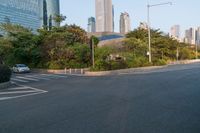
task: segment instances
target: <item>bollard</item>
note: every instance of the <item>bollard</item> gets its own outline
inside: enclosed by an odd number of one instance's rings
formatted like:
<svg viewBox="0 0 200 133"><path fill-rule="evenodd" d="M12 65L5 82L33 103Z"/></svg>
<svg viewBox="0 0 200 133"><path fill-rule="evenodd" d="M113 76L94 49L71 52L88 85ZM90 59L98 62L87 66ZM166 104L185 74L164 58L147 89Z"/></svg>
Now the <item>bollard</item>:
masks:
<svg viewBox="0 0 200 133"><path fill-rule="evenodd" d="M70 74L72 74L72 69L70 67Z"/></svg>
<svg viewBox="0 0 200 133"><path fill-rule="evenodd" d="M67 69L65 67L65 74L67 74Z"/></svg>

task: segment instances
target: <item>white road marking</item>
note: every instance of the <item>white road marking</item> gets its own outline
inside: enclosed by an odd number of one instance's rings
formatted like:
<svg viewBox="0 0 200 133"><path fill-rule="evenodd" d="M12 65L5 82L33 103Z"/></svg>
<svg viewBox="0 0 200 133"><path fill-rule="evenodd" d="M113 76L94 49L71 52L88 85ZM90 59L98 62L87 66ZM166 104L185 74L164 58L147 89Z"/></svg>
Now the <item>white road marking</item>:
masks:
<svg viewBox="0 0 200 133"><path fill-rule="evenodd" d="M33 78L29 78L25 77L17 76L17 78L28 80L33 81L40 81L38 80Z"/></svg>
<svg viewBox="0 0 200 133"><path fill-rule="evenodd" d="M40 79L45 80L51 80L48 78L42 77L34 75L28 75L24 77L39 79L40 81Z"/></svg>
<svg viewBox="0 0 200 133"><path fill-rule="evenodd" d="M25 97L30 96L42 94L47 92L42 92L44 91L40 92L34 93L23 95L11 97L6 97L0 98L0 101L13 99Z"/></svg>
<svg viewBox="0 0 200 133"><path fill-rule="evenodd" d="M14 94L20 94L17 96L4 97L6 96L2 97L2 96L0 97L0 101L19 98L30 96L41 94L49 92L44 90L43 90L27 86L19 85L21 87L16 87L8 89L10 90L16 90L12 92L0 92L0 95L5 95L11 94L9 95ZM22 90L24 89L29 89L26 91L15 91L18 90ZM24 93L30 93L28 94L22 94Z"/></svg>
<svg viewBox="0 0 200 133"><path fill-rule="evenodd" d="M11 84L16 84L16 82L11 81Z"/></svg>
<svg viewBox="0 0 200 133"><path fill-rule="evenodd" d="M26 87L16 87L7 89L8 90L23 90L28 88Z"/></svg>
<svg viewBox="0 0 200 133"><path fill-rule="evenodd" d="M22 79L11 78L11 80L12 80L25 83L29 82L30 81L20 80Z"/></svg>
<svg viewBox="0 0 200 133"><path fill-rule="evenodd" d="M34 90L35 91L18 91L4 92L0 92L0 95L13 94L18 94L25 93L29 93L38 92Z"/></svg>
<svg viewBox="0 0 200 133"><path fill-rule="evenodd" d="M67 76L58 75L52 74L42 74L40 75L50 76L63 78L66 78Z"/></svg>

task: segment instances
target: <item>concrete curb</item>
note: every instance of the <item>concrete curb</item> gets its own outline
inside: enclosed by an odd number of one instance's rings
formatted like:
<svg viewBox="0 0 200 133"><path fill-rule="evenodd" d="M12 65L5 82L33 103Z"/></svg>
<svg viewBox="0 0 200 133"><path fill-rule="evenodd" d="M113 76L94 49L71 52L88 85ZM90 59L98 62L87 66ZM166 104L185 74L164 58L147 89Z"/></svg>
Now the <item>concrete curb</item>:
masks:
<svg viewBox="0 0 200 133"><path fill-rule="evenodd" d="M0 90L8 88L11 84L10 80L9 82L1 83L0 84Z"/></svg>
<svg viewBox="0 0 200 133"><path fill-rule="evenodd" d="M166 65L162 66L157 66L143 67L135 68L125 69L119 70L109 71L93 72L87 71L89 72L85 72L85 76L102 76L113 75L128 74L133 74L147 72L151 70L155 70L164 68L169 66L176 65L187 64L200 63L200 59L196 59L198 60L187 60L172 62Z"/></svg>
<svg viewBox="0 0 200 133"><path fill-rule="evenodd" d="M146 71L159 69L167 67L167 65L163 66L154 66L146 67L134 68L126 69L118 70L108 71L94 72L85 72L85 76L99 76L114 75L119 75L123 73L125 74L126 73L132 74L140 72L144 72Z"/></svg>
<svg viewBox="0 0 200 133"><path fill-rule="evenodd" d="M127 74L131 74L147 72L151 70L156 70L164 68L169 66L183 64L187 64L200 63L200 59L196 60L187 60L171 62L169 64L162 66L155 66L143 67L133 68L117 70L108 71L104 71L92 72L88 70L90 69L83 69L83 73L82 74L78 73L72 73L68 72L70 71L69 69L59 70L43 69L32 69L33 72L45 73L58 74L63 74L79 76L101 76L114 75Z"/></svg>

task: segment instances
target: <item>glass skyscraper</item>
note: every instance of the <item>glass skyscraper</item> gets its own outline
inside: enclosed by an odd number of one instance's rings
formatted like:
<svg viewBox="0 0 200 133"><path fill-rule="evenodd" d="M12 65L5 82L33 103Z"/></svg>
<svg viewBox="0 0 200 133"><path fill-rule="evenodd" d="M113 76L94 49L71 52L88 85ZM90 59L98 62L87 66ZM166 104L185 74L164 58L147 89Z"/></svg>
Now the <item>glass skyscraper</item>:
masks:
<svg viewBox="0 0 200 133"><path fill-rule="evenodd" d="M56 27L60 25L59 23L55 22L54 18L56 15L60 15L60 9L59 0L41 0L40 3L40 23L41 27L46 27L44 26L51 28L49 27L55 26L56 26Z"/></svg>
<svg viewBox="0 0 200 133"><path fill-rule="evenodd" d="M18 24L31 29L34 31L36 31L39 27L40 29L39 12L39 1L42 1L40 0L0 0L0 23L9 23Z"/></svg>
<svg viewBox="0 0 200 133"><path fill-rule="evenodd" d="M96 25L95 18L94 17L90 17L88 20L88 32L92 33L96 32Z"/></svg>

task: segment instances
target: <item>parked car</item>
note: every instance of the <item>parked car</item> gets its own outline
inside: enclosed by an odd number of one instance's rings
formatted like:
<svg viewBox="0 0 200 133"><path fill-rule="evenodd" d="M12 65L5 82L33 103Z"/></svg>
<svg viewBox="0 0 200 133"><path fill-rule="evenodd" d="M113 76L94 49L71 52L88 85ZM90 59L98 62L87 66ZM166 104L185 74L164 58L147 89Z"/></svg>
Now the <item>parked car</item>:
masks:
<svg viewBox="0 0 200 133"><path fill-rule="evenodd" d="M27 65L23 64L17 64L12 68L13 72L18 73L23 73L30 72L30 69Z"/></svg>

